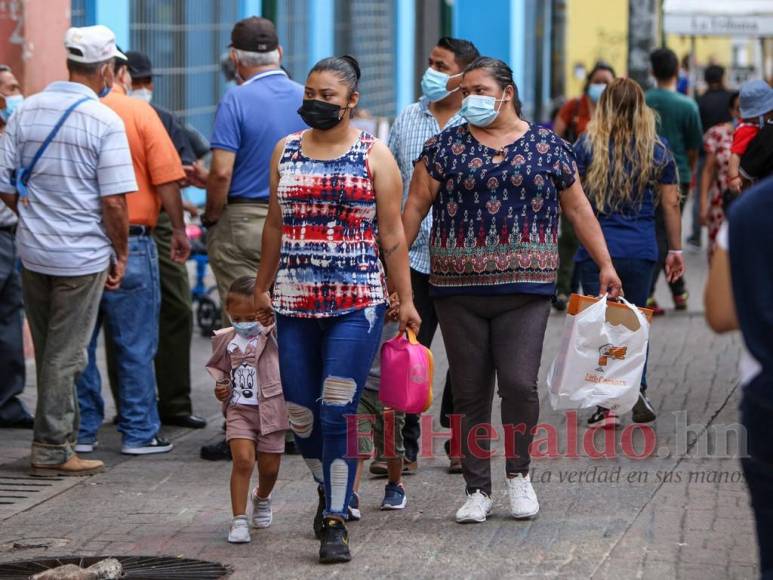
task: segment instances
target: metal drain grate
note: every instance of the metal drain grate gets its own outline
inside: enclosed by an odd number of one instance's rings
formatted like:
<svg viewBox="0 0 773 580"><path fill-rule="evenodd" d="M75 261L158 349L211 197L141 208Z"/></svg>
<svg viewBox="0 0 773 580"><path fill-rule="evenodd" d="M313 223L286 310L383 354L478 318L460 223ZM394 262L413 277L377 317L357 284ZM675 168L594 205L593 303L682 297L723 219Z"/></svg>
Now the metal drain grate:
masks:
<svg viewBox="0 0 773 580"><path fill-rule="evenodd" d="M121 579L142 580L178 579L183 580L216 580L229 575L231 571L228 567L216 562L171 557L123 556L87 557L73 556L28 560L5 563L0 563L0 579L7 580L28 580L30 576L47 570L68 564L73 564L85 568L109 557L114 557L122 564L124 573Z"/></svg>
<svg viewBox="0 0 773 580"><path fill-rule="evenodd" d="M48 491L58 483L64 479L60 477L43 478L27 476L4 476L0 475L0 505L12 505L20 502L20 500L35 499L36 494Z"/></svg>

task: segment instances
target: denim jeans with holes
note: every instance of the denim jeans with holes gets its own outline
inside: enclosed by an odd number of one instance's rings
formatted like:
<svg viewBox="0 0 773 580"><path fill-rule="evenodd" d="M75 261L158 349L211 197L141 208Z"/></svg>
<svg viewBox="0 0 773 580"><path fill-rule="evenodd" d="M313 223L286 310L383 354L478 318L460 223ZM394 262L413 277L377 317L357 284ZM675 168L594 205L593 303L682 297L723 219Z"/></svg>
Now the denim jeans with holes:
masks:
<svg viewBox="0 0 773 580"><path fill-rule="evenodd" d="M299 449L317 482L324 484L326 501L325 515L344 517L351 496L357 461L356 415L361 393L380 343L386 305L379 305L336 317L324 318L301 318L277 315L277 326L281 377L291 425Z"/></svg>
<svg viewBox="0 0 773 580"><path fill-rule="evenodd" d="M130 236L129 241L129 255L125 275L120 288L114 291L105 290L100 304L98 321L88 348L88 365L77 383L81 420L78 440L81 444L94 442L104 418L104 407L101 378L96 361L97 340L102 323L108 328L114 347L117 368L120 416L117 430L123 434L123 447L139 447L150 443L161 427L157 405L154 359L158 343L158 325L160 305L160 292L157 251L153 238L146 236Z"/></svg>

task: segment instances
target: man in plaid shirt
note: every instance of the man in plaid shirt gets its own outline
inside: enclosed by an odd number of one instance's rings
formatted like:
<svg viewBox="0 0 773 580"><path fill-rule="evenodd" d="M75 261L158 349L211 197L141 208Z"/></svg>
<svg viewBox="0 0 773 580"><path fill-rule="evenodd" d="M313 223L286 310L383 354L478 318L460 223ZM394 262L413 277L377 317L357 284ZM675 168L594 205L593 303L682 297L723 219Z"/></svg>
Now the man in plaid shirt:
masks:
<svg viewBox="0 0 773 580"><path fill-rule="evenodd" d="M458 114L462 103L462 96L459 89L464 68L478 57L480 53L470 41L442 36L429 55L428 66L421 83L423 96L418 101L405 108L397 117L390 131L388 145L398 163L404 185L403 200L407 199L414 163L418 158L427 140L447 128L462 124L465 120ZM422 223L418 237L410 249L409 254L415 305L422 319L418 340L425 346L430 347L438 324L430 291L429 277L430 271L429 246L432 218L431 212ZM420 430L418 415L407 415L403 434L405 442L405 470L411 472L416 471ZM447 375L441 410L441 424L445 427L450 427L448 415L452 413L452 396ZM371 464L370 471L376 474L386 474L386 463L379 458ZM461 473L461 459L452 459L449 471ZM446 450L450 450L450 442L446 442Z"/></svg>

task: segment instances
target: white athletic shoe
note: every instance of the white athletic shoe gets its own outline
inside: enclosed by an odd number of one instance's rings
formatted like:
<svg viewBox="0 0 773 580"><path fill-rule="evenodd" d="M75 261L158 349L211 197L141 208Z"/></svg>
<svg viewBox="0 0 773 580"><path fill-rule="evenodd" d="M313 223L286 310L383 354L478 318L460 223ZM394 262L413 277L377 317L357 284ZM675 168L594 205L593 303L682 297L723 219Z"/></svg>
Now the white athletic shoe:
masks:
<svg viewBox="0 0 773 580"><path fill-rule="evenodd" d="M98 446L98 442L94 441L93 443L79 443L74 446L75 453L81 454L92 453Z"/></svg>
<svg viewBox="0 0 773 580"><path fill-rule="evenodd" d="M233 518L228 535L228 543L249 543L251 540L248 520L247 516L237 516Z"/></svg>
<svg viewBox="0 0 773 580"><path fill-rule="evenodd" d="M250 496L252 507L252 527L257 528L268 528L272 522L272 513L271 500L270 496L265 499L258 498L255 488L250 492Z"/></svg>
<svg viewBox="0 0 773 580"><path fill-rule="evenodd" d="M477 489L472 495L468 493L465 503L456 513L456 523L480 523L485 522L492 508L493 503L490 497Z"/></svg>
<svg viewBox="0 0 773 580"><path fill-rule="evenodd" d="M519 519L529 518L535 516L539 510L539 505L536 494L532 485L528 473L525 477L520 474L513 478L506 478L507 489L510 502L511 514L514 518Z"/></svg>

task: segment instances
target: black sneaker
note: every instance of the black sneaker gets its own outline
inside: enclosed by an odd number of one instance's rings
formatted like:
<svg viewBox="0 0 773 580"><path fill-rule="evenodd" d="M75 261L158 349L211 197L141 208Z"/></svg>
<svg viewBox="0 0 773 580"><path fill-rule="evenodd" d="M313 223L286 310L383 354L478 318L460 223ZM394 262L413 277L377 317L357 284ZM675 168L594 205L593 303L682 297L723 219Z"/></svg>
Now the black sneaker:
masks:
<svg viewBox="0 0 773 580"><path fill-rule="evenodd" d="M200 457L205 460L213 461L224 460L230 461L232 458L231 451L229 446L225 439L211 444L202 446L200 450Z"/></svg>
<svg viewBox="0 0 773 580"><path fill-rule="evenodd" d="M619 420L616 414L610 410L602 407L597 407L597 409L594 413L588 420L588 426L592 428L600 428L615 429L619 424Z"/></svg>
<svg viewBox="0 0 773 580"><path fill-rule="evenodd" d="M341 563L351 561L348 532L345 525L341 520L334 518L326 518L324 524L319 553L319 561L324 564Z"/></svg>
<svg viewBox="0 0 773 580"><path fill-rule="evenodd" d="M644 393L639 392L639 397L632 411L632 419L634 423L646 423L654 421L656 419L656 415L651 403Z"/></svg>
<svg viewBox="0 0 773 580"><path fill-rule="evenodd" d="M122 446L121 453L127 455L143 455L158 454L170 452L173 448L173 444L159 435L156 435L151 441L143 445L137 446Z"/></svg>
<svg viewBox="0 0 773 580"><path fill-rule="evenodd" d="M317 491L319 496L317 509L313 521L313 528L316 539L322 539L324 526L323 515L325 507L325 497L324 488L322 485L318 485Z"/></svg>

